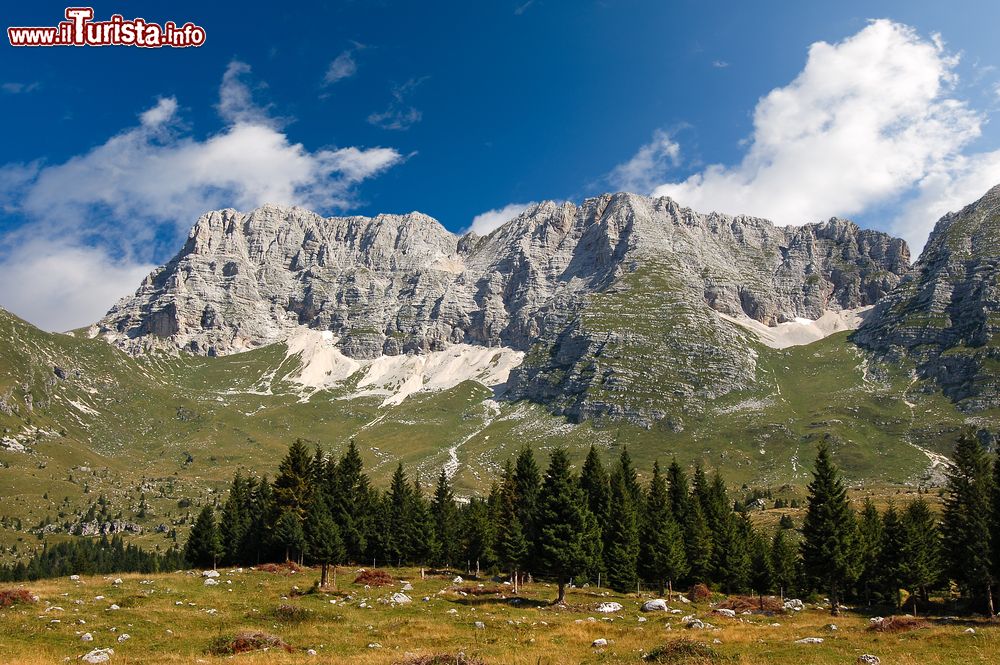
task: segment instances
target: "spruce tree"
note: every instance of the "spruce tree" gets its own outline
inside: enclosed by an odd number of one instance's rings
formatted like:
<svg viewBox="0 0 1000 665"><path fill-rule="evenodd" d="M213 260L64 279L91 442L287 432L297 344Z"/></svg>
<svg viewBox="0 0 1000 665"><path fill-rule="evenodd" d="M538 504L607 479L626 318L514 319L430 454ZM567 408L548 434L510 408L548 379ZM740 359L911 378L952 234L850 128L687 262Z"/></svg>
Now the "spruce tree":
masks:
<svg viewBox="0 0 1000 665"><path fill-rule="evenodd" d="M601 525L606 524L610 500L610 488L608 475L604 468L595 446L591 445L588 455L581 470L580 481L581 487L587 499L588 507Z"/></svg>
<svg viewBox="0 0 1000 665"><path fill-rule="evenodd" d="M713 547L711 531L704 517L700 502L695 500L689 504L687 519L684 525L684 531L685 547L691 582L708 584L712 569L712 553Z"/></svg>
<svg viewBox="0 0 1000 665"><path fill-rule="evenodd" d="M326 587L328 582L328 572L330 564L336 565L343 562L345 555L345 550L339 529L331 517L330 512L324 501L318 499L311 502L304 524L304 531L306 555L311 562L320 564L321 568L320 587Z"/></svg>
<svg viewBox="0 0 1000 665"><path fill-rule="evenodd" d="M640 506L642 497L642 490L638 480L638 475L632 461L626 446L623 445L618 461L617 470L621 475L625 487L633 506Z"/></svg>
<svg viewBox="0 0 1000 665"><path fill-rule="evenodd" d="M879 545L878 574L879 586L884 597L892 600L893 606L899 608L901 599L901 588L904 583L902 576L903 563L902 558L906 535L903 524L898 511L891 503L882 516L881 540Z"/></svg>
<svg viewBox="0 0 1000 665"><path fill-rule="evenodd" d="M843 592L857 576L857 562L856 549L857 531L855 519L847 498L847 493L838 470L830 458L829 446L823 441L818 447L812 482L808 486L809 494L808 505L803 528L802 554L804 566L808 575L828 591L832 607L830 612L835 616L840 614L840 600Z"/></svg>
<svg viewBox="0 0 1000 665"><path fill-rule="evenodd" d="M214 516L214 511L210 505L206 505L199 513L185 546L184 558L192 567L216 569L218 560L223 553L222 544Z"/></svg>
<svg viewBox="0 0 1000 665"><path fill-rule="evenodd" d="M682 532L672 513L666 481L662 475L658 462L654 462L652 477L646 498L645 509L641 516L640 545L640 572L643 578L657 586L660 596L664 594L665 587L686 574L686 558Z"/></svg>
<svg viewBox="0 0 1000 665"><path fill-rule="evenodd" d="M882 526L882 518L871 499L866 498L861 514L858 531L859 569L860 573L859 582L864 591L866 604L871 607L871 592L878 584L880 572L880 566L879 562L883 535Z"/></svg>
<svg viewBox="0 0 1000 665"><path fill-rule="evenodd" d="M303 557L306 545L303 527L303 519L291 509L286 508L281 511L273 526L272 539L278 549L283 550L285 562L300 561Z"/></svg>
<svg viewBox="0 0 1000 665"><path fill-rule="evenodd" d="M499 499L498 520L496 524L496 550L498 560L503 569L509 572L515 594L519 585L519 573L528 556L528 544L526 539L517 514L517 499L513 468L509 461L506 465L499 491Z"/></svg>
<svg viewBox="0 0 1000 665"><path fill-rule="evenodd" d="M219 530L224 554L223 558L226 563L235 564L241 563L243 552L244 542L251 523L251 516L249 512L249 487L238 469L234 475L228 496L219 521Z"/></svg>
<svg viewBox="0 0 1000 665"><path fill-rule="evenodd" d="M749 519L743 519L741 525L745 532L745 538L748 544L749 556L749 581L751 590L761 594L770 592L774 587L774 576L771 561L770 541L750 524Z"/></svg>
<svg viewBox="0 0 1000 665"><path fill-rule="evenodd" d="M431 512L437 545L437 555L434 565L445 566L451 566L455 563L458 550L458 513L449 479L443 467L439 476L431 506Z"/></svg>
<svg viewBox="0 0 1000 665"><path fill-rule="evenodd" d="M368 478L363 471L363 462L354 439L350 439L348 448L336 466L334 481L336 489L331 495L333 516L340 529L345 546L347 560L356 562L365 561L369 552L368 537L373 527L373 518L377 510L377 503Z"/></svg>
<svg viewBox="0 0 1000 665"><path fill-rule="evenodd" d="M770 566L773 583L783 598L796 592L798 587L799 571L799 565L798 548L790 532L779 528L773 537L770 549Z"/></svg>
<svg viewBox="0 0 1000 665"><path fill-rule="evenodd" d="M301 523L305 516L314 489L312 460L305 444L301 439L296 439L279 465L277 475L272 485L272 503L271 514L275 521L285 514L291 514Z"/></svg>
<svg viewBox="0 0 1000 665"><path fill-rule="evenodd" d="M619 592L627 592L636 588L638 577L637 567L639 551L637 515L633 500L628 488L623 470L620 466L612 475L609 515L605 531L604 565L608 572L609 587Z"/></svg>
<svg viewBox="0 0 1000 665"><path fill-rule="evenodd" d="M538 529L537 522L541 489L542 484L540 472L531 449L525 445L520 451L515 461L515 470L514 475L518 500L518 514L522 529L528 541L530 550L534 548L538 538Z"/></svg>
<svg viewBox="0 0 1000 665"><path fill-rule="evenodd" d="M904 585L911 593L913 600L913 615L917 615L917 595L926 603L929 595L927 590L939 580L942 569L939 533L936 520L926 501L921 497L908 505L902 516L903 531L905 535L902 548L900 577Z"/></svg>
<svg viewBox="0 0 1000 665"><path fill-rule="evenodd" d="M991 538L991 515L992 477L990 463L974 432L966 431L959 437L948 474L943 513L942 533L946 548L949 574L965 593L985 598L990 615L994 615L992 594L993 574Z"/></svg>
<svg viewBox="0 0 1000 665"><path fill-rule="evenodd" d="M495 558L495 536L491 519L489 503L484 499L477 497L472 499L463 507L460 519L464 557L467 565L467 569L471 571L474 564L477 571L484 567L490 566Z"/></svg>
<svg viewBox="0 0 1000 665"><path fill-rule="evenodd" d="M686 520L690 498L687 476L675 459L673 459L668 469L667 475L668 491L671 512L680 525L684 525Z"/></svg>
<svg viewBox="0 0 1000 665"><path fill-rule="evenodd" d="M387 517L387 540L383 554L388 561L398 566L402 565L403 561L409 558L410 552L410 538L412 531L411 488L408 482L401 461L397 467L392 477L386 499Z"/></svg>
<svg viewBox="0 0 1000 665"><path fill-rule="evenodd" d="M596 521L588 508L578 482L571 470L566 450L559 448L552 453L539 498L538 525L538 550L540 562L544 570L555 579L558 587L557 603L565 603L565 588L572 577L586 571L591 564L590 558L594 553L589 541L598 537Z"/></svg>

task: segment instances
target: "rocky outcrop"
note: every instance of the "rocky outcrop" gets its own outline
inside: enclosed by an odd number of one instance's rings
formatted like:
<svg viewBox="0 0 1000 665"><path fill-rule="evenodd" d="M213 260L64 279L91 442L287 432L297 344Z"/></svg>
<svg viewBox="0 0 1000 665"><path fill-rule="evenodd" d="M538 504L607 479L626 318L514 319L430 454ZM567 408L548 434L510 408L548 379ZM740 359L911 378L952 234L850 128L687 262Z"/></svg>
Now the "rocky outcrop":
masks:
<svg viewBox="0 0 1000 665"><path fill-rule="evenodd" d="M331 332L342 354L358 359L441 350L455 343L508 347L526 353L525 363L512 375L509 396L547 402L554 410L578 418L606 416L650 424L666 416L666 402L716 396L755 382L756 353L746 332L720 315L748 318L769 325L870 305L894 288L910 263L904 242L840 219L785 229L758 218L697 213L670 200L615 193L586 200L581 205L541 203L485 237L453 235L425 214L325 218L302 209L266 206L246 214L224 209L199 218L181 253L149 276L134 295L122 300L92 331L132 353L171 346L202 354L228 354L283 340L302 326Z"/></svg>
<svg viewBox="0 0 1000 665"><path fill-rule="evenodd" d="M1000 186L996 186L976 202L955 213L948 214L939 221L915 267L885 299L881 300L853 338L856 343L892 363L908 360L915 362L919 376L935 383L964 410L975 411L1000 407L1000 248Z"/></svg>

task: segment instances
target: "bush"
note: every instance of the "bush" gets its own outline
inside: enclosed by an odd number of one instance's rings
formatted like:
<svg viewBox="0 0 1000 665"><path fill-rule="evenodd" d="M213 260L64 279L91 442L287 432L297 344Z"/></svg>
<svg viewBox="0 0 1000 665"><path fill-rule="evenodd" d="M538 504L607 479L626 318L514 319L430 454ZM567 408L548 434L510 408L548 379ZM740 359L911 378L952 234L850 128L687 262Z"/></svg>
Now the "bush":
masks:
<svg viewBox="0 0 1000 665"><path fill-rule="evenodd" d="M697 602L698 601L708 600L713 595L707 585L698 583L691 587L689 594L690 600Z"/></svg>
<svg viewBox="0 0 1000 665"><path fill-rule="evenodd" d="M396 580L384 570L362 570L360 574L354 579L354 584L365 585L375 587L395 586Z"/></svg>
<svg viewBox="0 0 1000 665"><path fill-rule="evenodd" d="M243 631L232 637L219 636L212 641L206 651L212 655L232 655L275 648L279 648L289 653L293 649L279 637L262 631Z"/></svg>
<svg viewBox="0 0 1000 665"><path fill-rule="evenodd" d="M15 589L0 590L0 608L11 607L20 604L29 604L37 602L37 597L26 589L19 588Z"/></svg>
<svg viewBox="0 0 1000 665"><path fill-rule="evenodd" d="M294 605L288 604L282 604L268 612L266 616L275 621L283 623L298 623L308 619L311 613L308 609Z"/></svg>
<svg viewBox="0 0 1000 665"><path fill-rule="evenodd" d="M656 663L685 663L689 664L702 663L714 663L721 660L719 654L709 645L684 639L679 639L653 648L643 656L645 661Z"/></svg>
<svg viewBox="0 0 1000 665"><path fill-rule="evenodd" d="M913 630L925 628L929 626L928 622L922 619L910 616L891 616L886 618L878 620L879 618L873 619L867 629L875 632L892 633L907 632Z"/></svg>
<svg viewBox="0 0 1000 665"><path fill-rule="evenodd" d="M485 661L473 656L471 657L460 652L456 654L439 654L418 656L416 655L410 655L399 661L393 665L485 665Z"/></svg>
<svg viewBox="0 0 1000 665"><path fill-rule="evenodd" d="M782 601L778 598L774 596L744 596L738 595L728 597L720 603L718 607L724 609L730 609L740 613L746 611L765 613L773 613L782 612L784 608Z"/></svg>

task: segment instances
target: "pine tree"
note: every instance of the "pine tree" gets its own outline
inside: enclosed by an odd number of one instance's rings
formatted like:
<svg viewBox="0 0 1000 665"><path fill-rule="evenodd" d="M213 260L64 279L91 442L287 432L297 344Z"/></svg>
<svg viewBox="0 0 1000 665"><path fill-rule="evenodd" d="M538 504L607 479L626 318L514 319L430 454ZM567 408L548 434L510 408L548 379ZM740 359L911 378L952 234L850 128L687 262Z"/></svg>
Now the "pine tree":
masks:
<svg viewBox="0 0 1000 665"><path fill-rule="evenodd" d="M190 534L185 547L184 557L188 564L194 567L215 569L219 558L223 553L222 544L214 516L214 511L210 505L206 505L200 512Z"/></svg>
<svg viewBox="0 0 1000 665"><path fill-rule="evenodd" d="M604 565L608 572L609 587L619 592L627 592L636 588L638 577L637 567L639 550L637 516L633 500L628 488L623 470L620 466L612 475L609 515L605 531Z"/></svg>
<svg viewBox="0 0 1000 665"><path fill-rule="evenodd" d="M219 529L224 555L225 562L232 564L240 563L243 552L244 541L251 524L251 516L248 511L250 498L248 485L238 469L234 475L228 496L219 521Z"/></svg>
<svg viewBox="0 0 1000 665"><path fill-rule="evenodd" d="M991 519L992 474L989 460L974 433L968 431L959 436L948 477L944 505L942 532L947 552L950 575L966 593L974 594L979 589L986 599L990 616L994 614L992 592L993 576L991 539L990 541Z"/></svg>
<svg viewBox="0 0 1000 665"><path fill-rule="evenodd" d="M883 534L881 516L871 499L866 499L861 514L858 531L859 567L860 574L859 582L864 591L866 604L871 607L871 592L878 583L878 577L880 573L879 561Z"/></svg>
<svg viewBox="0 0 1000 665"><path fill-rule="evenodd" d="M712 565L712 554L713 546L711 532L706 521L699 501L692 501L689 505L688 514L684 529L685 546L690 578L694 582L707 584L710 580Z"/></svg>
<svg viewBox="0 0 1000 665"><path fill-rule="evenodd" d="M330 564L336 565L344 561L345 551L339 529L331 517L330 512L324 501L318 499L311 502L304 525L305 548L307 557L311 562L320 564L321 568L320 587L326 587L328 582L328 571Z"/></svg>
<svg viewBox="0 0 1000 665"><path fill-rule="evenodd" d="M665 587L686 574L686 558L682 533L680 527L672 514L666 482L660 471L659 462L654 462L652 477L646 498L645 509L641 517L640 550L640 572L647 581L657 585L660 595L664 594Z"/></svg>
<svg viewBox="0 0 1000 665"><path fill-rule="evenodd" d="M443 467L439 476L431 506L431 513L433 521L436 541L438 546L435 564L442 566L451 566L455 564L458 547L458 513L449 479Z"/></svg>
<svg viewBox="0 0 1000 665"><path fill-rule="evenodd" d="M839 615L841 594L857 576L856 535L856 525L853 512L848 504L847 493L836 467L831 460L828 445L824 442L819 444L812 481L809 485L809 500L803 528L802 557L806 572L829 592L833 615Z"/></svg>
<svg viewBox="0 0 1000 665"><path fill-rule="evenodd" d="M745 531L745 539L748 545L749 555L749 581L751 590L761 594L771 591L774 587L774 578L771 560L770 542L767 538L751 525L749 519L744 519L741 526Z"/></svg>
<svg viewBox="0 0 1000 665"><path fill-rule="evenodd" d="M412 527L410 523L411 489L407 481L404 469L400 461L392 477L386 500L387 514L387 534L388 540L385 546L384 555L387 560L398 566L402 565L403 560L409 558L410 550L409 538Z"/></svg>
<svg viewBox="0 0 1000 665"><path fill-rule="evenodd" d="M565 602L565 588L572 577L586 571L591 564L592 547L587 541L598 537L596 521L588 509L578 482L571 471L568 457L564 449L556 449L551 455L539 499L538 526L538 549L540 562L545 571L557 582L558 588L557 604Z"/></svg>
<svg viewBox="0 0 1000 665"><path fill-rule="evenodd" d="M610 488L608 475L594 446L592 445L581 470L580 481L581 487L587 499L588 506L600 524L606 524L609 509L610 497Z"/></svg>
<svg viewBox="0 0 1000 665"><path fill-rule="evenodd" d="M313 481L312 462L305 443L300 439L296 439L279 465L278 472L272 487L274 506L274 514L279 515L283 512L291 512L301 521L304 517L310 501L314 485Z"/></svg>
<svg viewBox="0 0 1000 665"><path fill-rule="evenodd" d="M346 551L347 560L357 562L366 560L369 549L368 537L373 527L373 517L377 510L377 503L368 478L363 471L363 463L354 439L351 439L347 450L336 465L334 480L336 491L332 493L332 512L335 520L340 528Z"/></svg>
<svg viewBox="0 0 1000 665"><path fill-rule="evenodd" d="M904 583L902 576L902 558L906 535L900 515L894 505L890 504L882 516L881 539L879 547L878 572L879 587L886 598L891 598L895 607L899 608L901 597L900 591Z"/></svg>
<svg viewBox="0 0 1000 665"><path fill-rule="evenodd" d="M529 544L529 549L534 549L538 539L538 527L537 523L542 482L539 470L530 447L524 446L515 460L515 471L514 475L518 500L518 514L522 529Z"/></svg>
<svg viewBox="0 0 1000 665"><path fill-rule="evenodd" d="M784 529L778 529L772 540L770 551L770 565L773 583L783 598L795 592L798 586L799 568L798 547L792 539L790 532Z"/></svg>
<svg viewBox="0 0 1000 665"><path fill-rule="evenodd" d="M675 459L673 459L668 469L667 476L669 500L671 512L679 524L684 525L686 520L690 502L688 481L685 473L681 468Z"/></svg>
<svg viewBox="0 0 1000 665"><path fill-rule="evenodd" d="M306 545L302 519L292 509L283 509L274 524L272 538L276 546L284 552L284 558L285 562L302 559Z"/></svg>
<svg viewBox="0 0 1000 665"><path fill-rule="evenodd" d="M477 571L490 565L495 557L495 537L490 512L490 507L487 501L477 497L470 500L463 509L460 520L464 555L469 569L474 563Z"/></svg>
<svg viewBox="0 0 1000 665"><path fill-rule="evenodd" d="M640 506L642 497L642 490L638 481L638 476L626 446L623 445L619 458L617 467L617 471L621 474L624 485L633 506Z"/></svg>
<svg viewBox="0 0 1000 665"><path fill-rule="evenodd" d="M514 591L516 594L519 584L518 572L526 561L528 553L528 544L517 515L517 503L516 486L513 469L509 461L505 468L499 492L499 502L498 519L496 525L496 549L499 562L502 567L510 573Z"/></svg>
<svg viewBox="0 0 1000 665"><path fill-rule="evenodd" d="M928 598L928 588L938 580L941 574L940 541L936 520L925 500L921 497L908 505L902 516L903 531L905 535L902 548L900 577L905 588L909 589L913 598L913 615L917 614L917 595L926 602Z"/></svg>

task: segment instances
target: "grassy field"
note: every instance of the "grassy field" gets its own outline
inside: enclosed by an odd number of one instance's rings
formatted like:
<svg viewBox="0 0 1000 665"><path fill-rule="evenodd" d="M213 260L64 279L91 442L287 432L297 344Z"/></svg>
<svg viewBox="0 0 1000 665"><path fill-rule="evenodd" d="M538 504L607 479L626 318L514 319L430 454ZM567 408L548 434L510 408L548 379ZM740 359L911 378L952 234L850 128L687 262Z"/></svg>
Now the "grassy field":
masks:
<svg viewBox="0 0 1000 665"><path fill-rule="evenodd" d="M411 603L398 605L386 602L403 584L371 589L353 583L357 570L340 568L337 592L298 594L317 579L316 571L221 570L218 586L205 586L197 572L180 572L149 576L94 577L42 581L25 585L40 600L0 610L0 661L33 665L71 661L96 648L114 648L112 663L278 663L301 662L346 663L453 663L461 651L474 663L550 664L575 663L641 663L645 655L664 645L676 653L657 662L680 663L854 663L861 654L875 654L885 664L993 663L1000 648L1000 626L985 619L931 619L922 627L893 634L868 630L870 614L852 611L833 619L826 610L808 604L803 612L752 613L731 618L713 613L713 599L687 605L676 599L668 605L681 613L639 612L643 598L594 589L570 589L565 607L550 606L556 590L545 584L528 584L519 596L490 580L453 583L452 574L422 578L418 569L389 570L395 580L409 580ZM232 656L212 655L210 647L243 631L264 631L285 641L291 650L277 648ZM693 614L716 628L687 629L682 619ZM609 601L621 602L623 610L607 614L597 612L597 605ZM822 637L822 644L799 644L796 639ZM606 639L608 646L592 647L597 639ZM426 658L437 654L452 657L435 661ZM81 641L83 633L89 633L94 641Z"/></svg>

